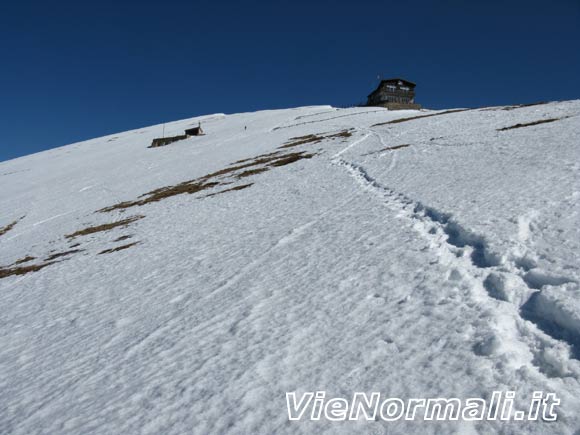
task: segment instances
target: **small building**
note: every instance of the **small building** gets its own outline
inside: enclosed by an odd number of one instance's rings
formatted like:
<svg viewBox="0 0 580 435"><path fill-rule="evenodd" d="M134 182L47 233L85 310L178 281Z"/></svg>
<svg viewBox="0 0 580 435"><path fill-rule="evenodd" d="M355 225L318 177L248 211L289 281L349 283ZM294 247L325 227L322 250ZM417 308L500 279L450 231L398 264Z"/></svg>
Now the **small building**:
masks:
<svg viewBox="0 0 580 435"><path fill-rule="evenodd" d="M412 109L419 110L421 106L415 103L415 90L416 84L407 80L400 78L383 79L375 90L369 94L367 100L367 106L376 106L385 107L391 110L397 110Z"/></svg>
<svg viewBox="0 0 580 435"><path fill-rule="evenodd" d="M201 124L200 124L196 127L190 128L185 130L185 135L189 137L190 136L197 136L204 135L203 129L201 128Z"/></svg>
<svg viewBox="0 0 580 435"><path fill-rule="evenodd" d="M201 123L199 123L197 127L186 129L183 135L174 136L170 137L157 138L153 139L153 140L149 148L153 148L168 145L172 143L186 139L192 136L198 136L205 135L201 127Z"/></svg>

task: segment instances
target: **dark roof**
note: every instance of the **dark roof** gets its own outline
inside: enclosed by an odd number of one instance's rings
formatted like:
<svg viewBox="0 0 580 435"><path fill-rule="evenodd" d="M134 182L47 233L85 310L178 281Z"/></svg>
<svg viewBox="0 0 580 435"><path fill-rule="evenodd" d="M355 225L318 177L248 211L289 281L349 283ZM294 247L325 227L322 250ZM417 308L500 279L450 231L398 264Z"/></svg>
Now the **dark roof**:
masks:
<svg viewBox="0 0 580 435"><path fill-rule="evenodd" d="M388 79L383 79L379 84L376 89L369 94L368 97L372 96L373 94L379 90L384 83L391 83L400 81L414 88L416 84L408 80L407 80L400 78L390 78Z"/></svg>
<svg viewBox="0 0 580 435"><path fill-rule="evenodd" d="M193 133L197 133L203 130L201 128L200 126L197 127L195 127L187 129L185 131L186 134Z"/></svg>
<svg viewBox="0 0 580 435"><path fill-rule="evenodd" d="M401 78L390 78L388 79L383 79L381 80L381 84L383 83L392 82L396 82L401 81L407 84L412 86L416 86L416 84L415 83L405 79Z"/></svg>

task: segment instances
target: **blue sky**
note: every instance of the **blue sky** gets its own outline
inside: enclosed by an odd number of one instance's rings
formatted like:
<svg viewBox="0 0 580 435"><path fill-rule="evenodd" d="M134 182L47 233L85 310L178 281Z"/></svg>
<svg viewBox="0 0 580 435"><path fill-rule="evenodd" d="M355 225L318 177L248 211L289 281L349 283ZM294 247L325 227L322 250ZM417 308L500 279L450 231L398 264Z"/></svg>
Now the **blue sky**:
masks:
<svg viewBox="0 0 580 435"><path fill-rule="evenodd" d="M230 113L318 104L348 105L363 101L377 83L377 76L402 76L417 83L417 102L429 108L465 107L580 98L580 0L477 1L457 0L419 1L306 1L216 1L60 1L44 2L20 0L0 3L0 161L73 142L158 123L214 112Z"/></svg>

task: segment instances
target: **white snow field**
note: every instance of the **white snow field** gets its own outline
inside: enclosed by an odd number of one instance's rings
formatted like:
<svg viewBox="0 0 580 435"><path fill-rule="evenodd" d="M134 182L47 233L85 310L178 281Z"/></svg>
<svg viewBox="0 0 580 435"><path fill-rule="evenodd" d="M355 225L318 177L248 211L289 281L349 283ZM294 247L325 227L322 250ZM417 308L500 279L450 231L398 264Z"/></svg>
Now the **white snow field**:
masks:
<svg viewBox="0 0 580 435"><path fill-rule="evenodd" d="M152 139L161 136L161 125L95 139L0 163L0 434L580 434L580 100L544 104L449 111L389 111L379 108L339 109L323 106L230 115L216 114L166 124L166 135L177 135L201 121L206 135L148 149ZM533 391L554 392L561 399L557 421L345 421L288 421L285 392L325 391L329 397L352 397L354 392L381 392L385 398L489 397L493 391L516 391L515 406L526 410Z"/></svg>

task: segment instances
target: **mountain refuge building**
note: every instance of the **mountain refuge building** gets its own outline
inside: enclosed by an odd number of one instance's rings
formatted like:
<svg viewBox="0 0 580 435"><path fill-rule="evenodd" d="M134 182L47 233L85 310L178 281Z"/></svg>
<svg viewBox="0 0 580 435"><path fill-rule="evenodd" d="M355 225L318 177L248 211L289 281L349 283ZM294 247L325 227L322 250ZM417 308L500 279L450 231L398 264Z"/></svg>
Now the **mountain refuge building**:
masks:
<svg viewBox="0 0 580 435"><path fill-rule="evenodd" d="M415 103L415 90L416 84L410 81L400 78L391 78L382 80L376 89L372 93L368 95L367 102L367 106L376 106L385 107L391 110L397 110L412 109L416 110L421 109L420 105Z"/></svg>
<svg viewBox="0 0 580 435"><path fill-rule="evenodd" d="M183 140L189 138L193 136L201 136L205 135L200 122L197 127L186 129L183 135L179 135L175 136L158 138L153 139L152 144L147 148L154 148L168 145L175 142Z"/></svg>

